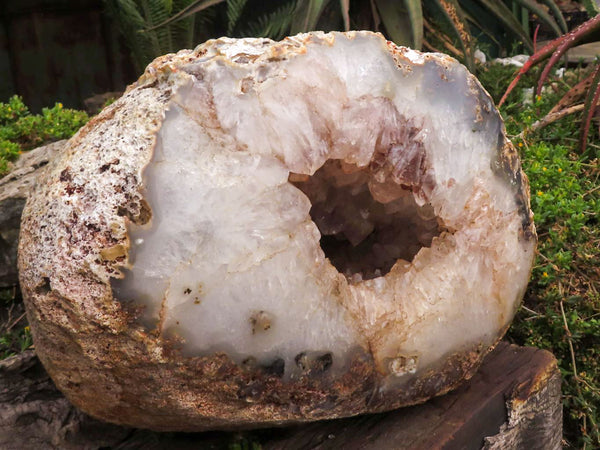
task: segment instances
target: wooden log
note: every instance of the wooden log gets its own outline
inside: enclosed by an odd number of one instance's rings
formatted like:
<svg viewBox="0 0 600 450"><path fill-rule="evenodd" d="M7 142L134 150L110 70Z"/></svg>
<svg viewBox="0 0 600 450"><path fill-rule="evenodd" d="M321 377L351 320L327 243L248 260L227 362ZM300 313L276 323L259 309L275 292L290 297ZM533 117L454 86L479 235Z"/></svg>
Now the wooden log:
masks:
<svg viewBox="0 0 600 450"><path fill-rule="evenodd" d="M562 432L561 379L554 357L547 351L501 343L487 357L477 374L457 390L423 404L390 412L281 428L237 432L163 433L131 429L97 421L73 407L54 386L31 350L0 362L0 449L50 448L73 449L90 448L139 449L167 449L227 448L231 447L271 449L447 449L560 449Z"/></svg>

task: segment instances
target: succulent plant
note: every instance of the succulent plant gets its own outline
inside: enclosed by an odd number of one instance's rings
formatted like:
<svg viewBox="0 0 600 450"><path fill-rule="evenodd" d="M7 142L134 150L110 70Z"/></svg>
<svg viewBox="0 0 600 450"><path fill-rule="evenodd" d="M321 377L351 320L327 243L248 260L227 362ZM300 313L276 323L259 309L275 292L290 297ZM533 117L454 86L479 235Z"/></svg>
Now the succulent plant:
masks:
<svg viewBox="0 0 600 450"><path fill-rule="evenodd" d="M371 32L325 33L314 32L282 40L223 38L156 59L136 84L73 137L62 155L51 163L24 210L19 253L20 278L37 353L57 385L75 405L103 420L159 430L193 430L291 423L379 411L419 402L448 391L473 374L484 355L503 336L525 291L537 239L529 206L528 182L491 99L472 75L451 57L404 49Z"/></svg>

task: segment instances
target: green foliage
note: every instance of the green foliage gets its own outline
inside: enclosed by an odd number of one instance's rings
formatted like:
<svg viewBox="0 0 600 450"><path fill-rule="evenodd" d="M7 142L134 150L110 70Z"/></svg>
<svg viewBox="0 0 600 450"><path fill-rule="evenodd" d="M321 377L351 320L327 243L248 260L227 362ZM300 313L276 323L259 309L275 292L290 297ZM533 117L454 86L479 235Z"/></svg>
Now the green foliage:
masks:
<svg viewBox="0 0 600 450"><path fill-rule="evenodd" d="M246 37L256 36L261 37L268 37L277 40L282 38L287 34L292 24L292 20L297 5L293 2L284 2L276 9L259 17L254 21L247 24L242 28L236 30L235 35Z"/></svg>
<svg viewBox="0 0 600 450"><path fill-rule="evenodd" d="M0 334L0 359L4 359L22 352L29 348L33 343L30 330L28 326L21 327Z"/></svg>
<svg viewBox="0 0 600 450"><path fill-rule="evenodd" d="M246 4L248 0L227 0L227 34L231 35L237 22L239 21L242 16L243 11Z"/></svg>
<svg viewBox="0 0 600 450"><path fill-rule="evenodd" d="M591 143L593 151L585 155L576 153L577 145L578 124L568 116L542 129L532 131L535 123L547 114L550 109L581 77L572 76L559 85L556 92L545 93L530 104L525 104L517 92L513 92L501 111L505 114L507 129L520 151L524 170L530 178L531 202L539 239L536 260L524 304L509 332L509 338L520 345L531 345L549 350L556 356L563 380L565 438L574 447L600 448L600 270L597 265L600 258L600 228L597 223L600 212L600 167L598 163L598 145ZM496 95L506 87L506 68L493 65L480 80L488 90ZM536 79L532 76L523 83L523 87L533 87ZM598 136L594 135L592 142L598 142Z"/></svg>
<svg viewBox="0 0 600 450"><path fill-rule="evenodd" d="M138 72L142 71L152 60L158 56L177 51L183 48L191 48L201 39L205 39L210 36L201 34L199 27L206 26L206 19L212 20L215 16L208 10L202 15L190 14L171 23L165 24L170 18L184 11L194 11L188 8L200 3L200 7L196 11L198 12L224 0L204 0L200 2L192 0L103 0L108 11L116 20L120 29L124 36L131 51L132 58ZM228 3L242 3L238 1Z"/></svg>
<svg viewBox="0 0 600 450"><path fill-rule="evenodd" d="M516 71L515 67L511 65L503 65L499 63L492 63L482 66L478 72L478 78L481 83L486 89L493 99L496 105L504 93L507 85L507 80L511 80ZM509 105L520 105L521 97L521 91L516 91L511 93L507 103ZM535 72L527 73L527 78L523 84L524 87L536 82Z"/></svg>
<svg viewBox="0 0 600 450"><path fill-rule="evenodd" d="M26 322L25 315L20 297L20 294L16 288L0 288L0 313L1 317L0 324L0 360L19 353L31 347L33 343L29 327Z"/></svg>
<svg viewBox="0 0 600 450"><path fill-rule="evenodd" d="M14 96L6 103L0 103L0 176L6 175L10 167L10 162L15 161L21 152L44 144L53 141L71 137L75 132L90 119L86 112L64 108L61 103L57 103L51 108L43 108L42 114L32 115L19 96Z"/></svg>
<svg viewBox="0 0 600 450"><path fill-rule="evenodd" d="M254 439L241 436L235 438L230 442L228 446L228 450L261 450L262 448L259 442Z"/></svg>
<svg viewBox="0 0 600 450"><path fill-rule="evenodd" d="M589 16L592 17L596 15L600 12L600 7L596 1L597 0L583 0L582 2Z"/></svg>
<svg viewBox="0 0 600 450"><path fill-rule="evenodd" d="M429 2L421 0L287 0L275 1L243 0L104 0L108 9L117 20L131 50L139 72L155 57L184 48L189 48L211 37L218 37L225 34L235 37L264 37L279 39L286 35L315 30L347 30L351 28L379 31L398 44L415 48L449 52L463 60L470 70L476 70L473 54L473 34L496 54L505 53L519 43L532 52L533 44L529 36L529 15L534 14L558 35L566 29L565 22L554 0L543 0L549 11L534 0L436 0Z"/></svg>
<svg viewBox="0 0 600 450"><path fill-rule="evenodd" d="M545 64L539 78L537 85L537 95L541 94L544 84L548 81L554 67L570 48L581 43L597 40L600 29L600 15L596 15L570 32L558 37L533 54L530 58L518 72L507 88L499 104L503 104L511 92L524 75L538 65ZM574 86L569 90L565 92L563 97L555 100L555 105L567 111L573 111L569 107L577 100L584 99L581 124L580 125L580 151L585 152L591 122L600 99L600 64L596 62L594 73L590 75L590 82L584 90L579 86Z"/></svg>

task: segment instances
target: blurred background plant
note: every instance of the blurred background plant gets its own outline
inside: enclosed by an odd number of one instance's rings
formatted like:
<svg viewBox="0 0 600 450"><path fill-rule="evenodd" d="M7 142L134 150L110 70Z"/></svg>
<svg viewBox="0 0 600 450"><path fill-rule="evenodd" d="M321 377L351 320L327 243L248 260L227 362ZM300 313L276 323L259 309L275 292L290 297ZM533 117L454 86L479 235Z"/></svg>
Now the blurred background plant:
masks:
<svg viewBox="0 0 600 450"><path fill-rule="evenodd" d="M567 31L567 23L554 0L431 0L295 0L281 1L233 0L105 0L106 5L118 22L131 50L138 69L142 68L157 56L183 48L188 48L211 37L222 35L234 37L267 37L277 40L284 36L317 29L324 31L358 29L381 31L391 41L417 49L450 53L462 60L470 70L475 71L474 46L476 42L492 56L504 56L517 49L533 52L534 47L530 34L529 22L533 14L551 34L558 36Z"/></svg>

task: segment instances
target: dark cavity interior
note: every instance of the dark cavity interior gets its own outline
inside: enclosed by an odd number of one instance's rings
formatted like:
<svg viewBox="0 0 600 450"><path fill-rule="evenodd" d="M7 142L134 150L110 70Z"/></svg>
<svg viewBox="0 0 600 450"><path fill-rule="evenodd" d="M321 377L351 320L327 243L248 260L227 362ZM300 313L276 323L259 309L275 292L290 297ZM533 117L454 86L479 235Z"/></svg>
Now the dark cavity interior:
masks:
<svg viewBox="0 0 600 450"><path fill-rule="evenodd" d="M441 220L435 216L433 209L428 203L420 207L416 202L411 187L374 175L368 167L361 168L338 160L329 160L313 176L290 174L290 181L307 195L313 205L309 213L322 235L320 242L321 247L334 266L353 283L386 275L398 260L411 261L422 247L430 247L433 238L439 235L442 229Z"/></svg>

